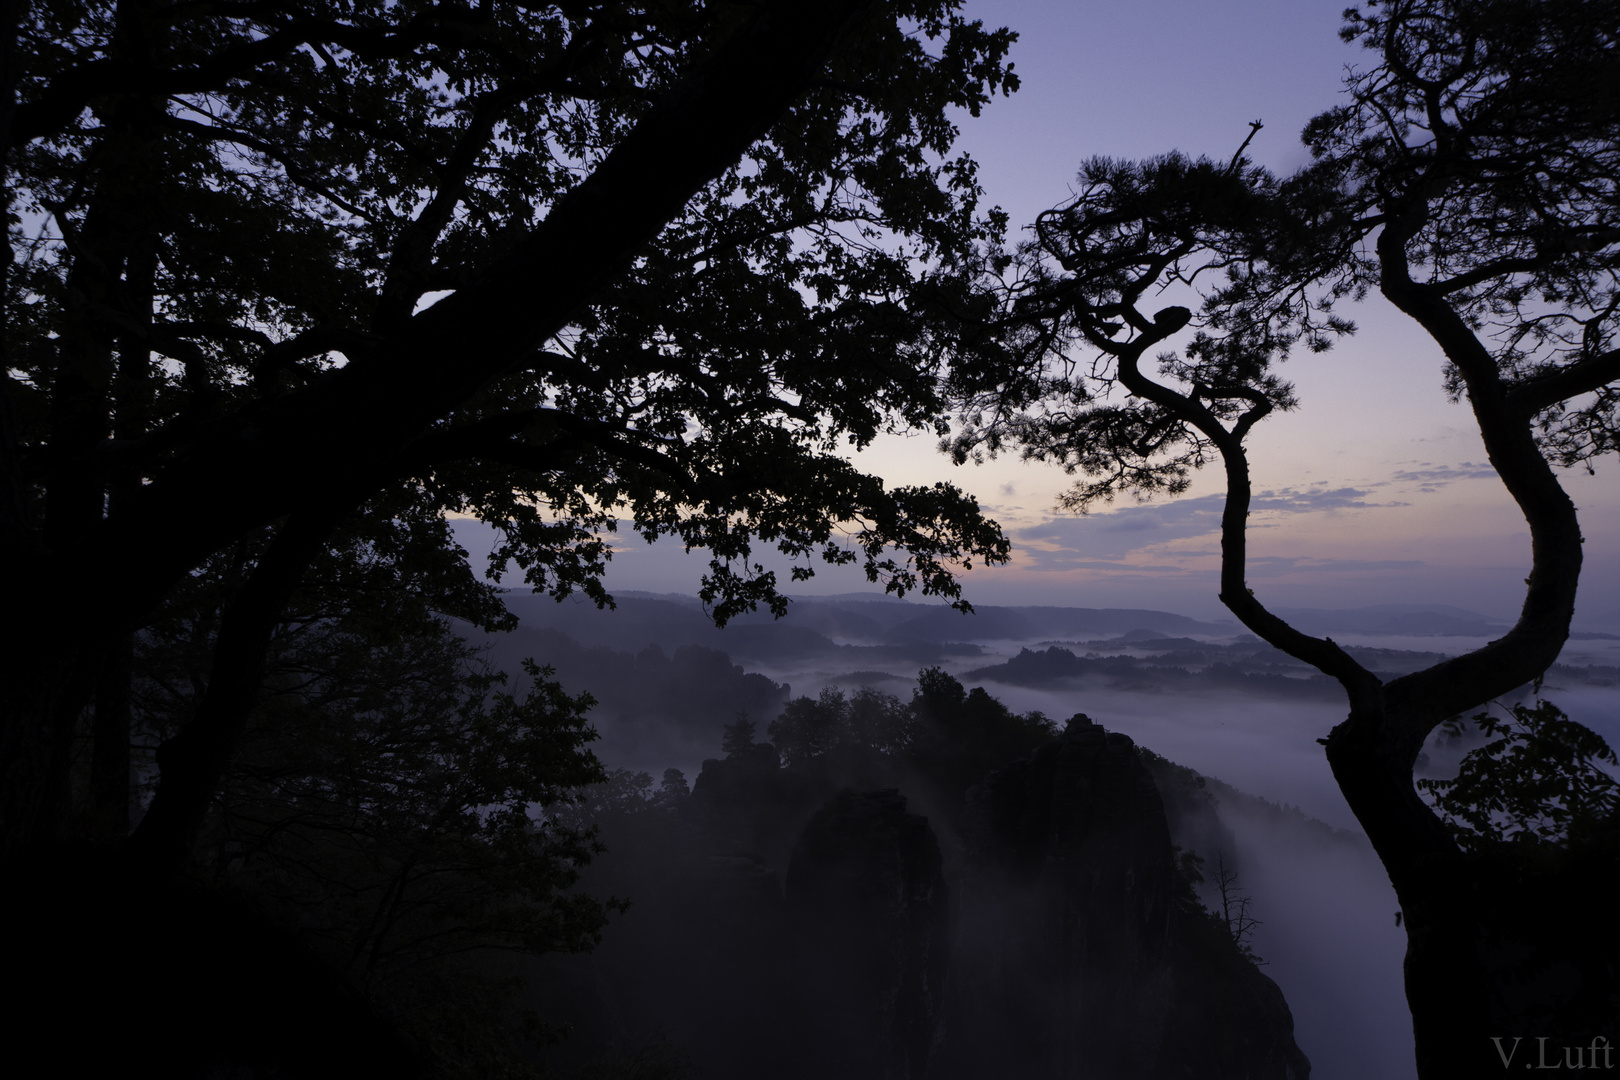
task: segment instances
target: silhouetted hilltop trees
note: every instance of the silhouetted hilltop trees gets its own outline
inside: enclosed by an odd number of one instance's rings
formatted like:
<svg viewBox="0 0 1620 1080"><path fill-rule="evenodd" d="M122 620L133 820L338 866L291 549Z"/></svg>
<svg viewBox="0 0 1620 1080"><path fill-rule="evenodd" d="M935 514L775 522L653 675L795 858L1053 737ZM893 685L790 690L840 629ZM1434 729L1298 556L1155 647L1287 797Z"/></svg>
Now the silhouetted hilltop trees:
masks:
<svg viewBox="0 0 1620 1080"><path fill-rule="evenodd" d="M767 728L772 742L757 742L754 722L740 719L724 728L724 758L706 760L687 798L681 775L617 772L563 818L575 828L594 820L609 853L584 872L588 890L632 899L591 956L548 958L531 971L531 1005L572 1024L575 1034L548 1053L551 1066L580 1076L658 1044L675 1048L659 1076L683 1075L674 1061L715 1080L763 1076L977 1080L989 1076L1091 1076L1300 1078L1309 1074L1281 994L1197 901L1189 861L1179 862L1155 783L1131 741L1076 716L1062 733L1040 713L1022 715L937 669L927 669L909 702L871 690L795 699ZM1213 816L1208 806L1188 805L1183 817Z"/></svg>
<svg viewBox="0 0 1620 1080"><path fill-rule="evenodd" d="M841 746L860 746L888 754L905 753L916 741L916 715L893 696L864 686L847 698L841 689L825 688L817 699L801 697L789 702L776 720L769 725L768 732L784 762L790 765L801 763Z"/></svg>
<svg viewBox="0 0 1620 1080"><path fill-rule="evenodd" d="M590 837L549 815L605 773L589 751L588 699L570 695L532 664L507 681L437 613L456 597L435 589L420 563L386 557L399 538L384 529L324 555L289 602L269 644L258 697L199 822L184 877L171 881L142 871L124 836L134 815L155 813L153 767L187 744L184 721L206 706L222 595L241 568L224 559L210 564L132 644L132 669L122 705L125 783L113 799L91 798L83 828L99 842L67 848L53 861L18 864L6 902L11 925L31 928L8 957L15 980L33 988L12 1018L20 1028L56 1029L64 1000L79 1000L98 1034L61 1049L60 1069L92 1076L124 1067L136 1055L160 1075L354 1076L380 1070L399 1075L489 1076L522 1064L512 1053L511 953L588 949L605 923L605 904L573 888L577 871L597 850ZM362 589L354 581L394 576L402 588Z"/></svg>
<svg viewBox="0 0 1620 1080"><path fill-rule="evenodd" d="M584 645L556 630L543 628L487 638L490 662L514 669L523 658L533 656L553 670L558 681L578 692L588 692L594 703L592 719L602 738L600 753L607 761L644 767L682 757L687 743L713 746L726 722L740 715L755 718L771 717L780 709L791 689L761 674L745 672L727 653L697 644L675 645L669 653L659 643L649 643L635 652L598 645Z"/></svg>

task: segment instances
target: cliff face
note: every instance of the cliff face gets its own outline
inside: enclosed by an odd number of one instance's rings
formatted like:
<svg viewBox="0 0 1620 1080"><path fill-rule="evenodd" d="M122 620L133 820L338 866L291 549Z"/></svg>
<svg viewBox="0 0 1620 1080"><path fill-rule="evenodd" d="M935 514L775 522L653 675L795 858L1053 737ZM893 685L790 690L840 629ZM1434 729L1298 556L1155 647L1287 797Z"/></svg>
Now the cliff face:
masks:
<svg viewBox="0 0 1620 1080"><path fill-rule="evenodd" d="M1171 924L1175 871L1162 805L1128 738L1083 721L1073 721L1059 743L992 775L969 796L959 923L954 937L944 1052L935 1075L944 1078L991 1076L996 1062L1016 1075L1066 1077L1150 1076L1166 1036L1172 995Z"/></svg>
<svg viewBox="0 0 1620 1080"><path fill-rule="evenodd" d="M610 886L636 903L594 956L551 967L552 1002L598 1002L570 1019L602 1045L631 1045L659 1035L687 1048L695 1077L723 1080L776 1076L797 1080L978 1080L1004 1076L1030 1080L1171 1080L1303 1080L1310 1066L1293 1042L1291 1017L1281 994L1180 884L1162 799L1131 740L1076 716L1060 739L987 776L945 814L956 824L941 837L896 785L940 804L908 765L874 753L832 754L785 770L763 751L707 763L685 804L649 825L640 861ZM577 1039L555 1063L580 1062L585 1040ZM609 850L631 850L637 839L608 832Z"/></svg>
<svg viewBox="0 0 1620 1080"><path fill-rule="evenodd" d="M939 1080L962 1080L996 1074L1091 1080L1193 1076L1291 1079L1308 1076L1309 1064L1292 1040L1292 1021L1280 992L1200 910L1179 901L1174 856L1162 801L1131 740L1076 716L1058 743L993 774L970 794L942 1040L932 1073Z"/></svg>
<svg viewBox="0 0 1620 1080"><path fill-rule="evenodd" d="M922 1080L940 1021L939 1001L946 968L948 943L947 896L938 842L926 819L907 813L905 800L895 789L868 793L840 792L812 817L795 845L786 878L786 906L793 931L793 1013L803 1054L786 1074L811 1078L839 1076Z"/></svg>

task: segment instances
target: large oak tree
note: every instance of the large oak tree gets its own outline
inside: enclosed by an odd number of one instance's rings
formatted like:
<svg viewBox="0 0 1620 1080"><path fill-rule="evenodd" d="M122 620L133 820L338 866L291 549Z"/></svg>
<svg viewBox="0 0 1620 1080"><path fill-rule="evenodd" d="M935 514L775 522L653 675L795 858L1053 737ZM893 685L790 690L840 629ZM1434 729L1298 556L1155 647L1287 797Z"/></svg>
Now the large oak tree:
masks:
<svg viewBox="0 0 1620 1080"><path fill-rule="evenodd" d="M501 616L452 545L442 514L473 513L503 531L498 558L515 560L535 588L607 599L598 582L615 521L713 552L704 594L720 620L762 601L780 608L779 584L751 558L751 542L776 544L810 573L817 559L863 563L875 580L954 596L950 563L1004 557L1005 543L970 498L949 487L891 490L838 455L886 430L937 426L944 348L921 290L962 274L964 256L1001 226L980 208L972 161L950 157L953 108L972 112L1015 81L1003 59L1012 35L963 20L948 0L810 3L432 2L36 0L6 4L0 118L10 230L4 312L5 387L0 409L0 564L5 575L7 641L0 651L0 835L10 856L55 850L78 831L77 799L103 838L120 839L133 640L212 559L236 558L201 689L159 751L156 792L125 845L132 866L163 876L183 867L263 683L266 650L307 566L334 553L358 515L393 522L433 557L438 608L492 626ZM76 795L74 759L89 740L93 782Z"/></svg>

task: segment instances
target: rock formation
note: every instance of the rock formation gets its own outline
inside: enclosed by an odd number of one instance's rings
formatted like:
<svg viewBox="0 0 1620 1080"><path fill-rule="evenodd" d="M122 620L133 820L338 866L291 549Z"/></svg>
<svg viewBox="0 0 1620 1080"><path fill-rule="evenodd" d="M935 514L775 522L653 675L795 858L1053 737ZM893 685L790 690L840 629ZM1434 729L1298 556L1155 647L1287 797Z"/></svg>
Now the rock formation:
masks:
<svg viewBox="0 0 1620 1080"><path fill-rule="evenodd" d="M875 1080L923 1080L940 1018L939 1000L946 967L948 942L947 895L938 843L926 819L907 813L905 800L895 789L868 793L840 792L810 819L794 848L786 879L786 903L793 941L793 1010L799 1037L793 1041L803 1052L784 1074L805 1077L869 1077Z"/></svg>
<svg viewBox="0 0 1620 1080"><path fill-rule="evenodd" d="M1060 741L992 775L969 795L957 928L953 937L942 1046L931 1075L941 1080L964 1080L991 1075L1084 1080L1195 1076L1291 1080L1308 1076L1309 1063L1293 1042L1291 1017L1280 992L1205 913L1179 896L1174 855L1160 795L1128 736L1106 732L1082 715L1071 720Z"/></svg>
<svg viewBox="0 0 1620 1080"><path fill-rule="evenodd" d="M995 1076L1032 1080L1302 1080L1310 1074L1283 997L1179 878L1163 800L1132 741L1076 715L1065 731L1031 754L984 776L962 802L928 789L925 770L865 748L845 748L784 769L768 745L706 765L681 806L641 816L630 834L604 833L611 852L639 852L597 885L635 902L595 955L552 963L534 979L551 985L541 1011L570 1020L578 1034L551 1062L568 1076L591 1046L633 1046L661 1037L686 1049L694 1076L706 1079L981 1080Z"/></svg>

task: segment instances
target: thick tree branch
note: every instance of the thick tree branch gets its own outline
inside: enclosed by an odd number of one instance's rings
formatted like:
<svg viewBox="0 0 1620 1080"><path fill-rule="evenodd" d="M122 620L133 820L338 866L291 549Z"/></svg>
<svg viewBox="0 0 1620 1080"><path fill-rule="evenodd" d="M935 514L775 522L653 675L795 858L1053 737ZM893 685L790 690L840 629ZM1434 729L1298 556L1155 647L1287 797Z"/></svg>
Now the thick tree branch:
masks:
<svg viewBox="0 0 1620 1080"><path fill-rule="evenodd" d="M413 317L395 340L312 387L222 429L144 487L139 503L60 555L71 566L87 558L103 569L93 587L103 590L105 617L127 624L155 604L176 578L224 541L326 495L337 476L387 463L430 424L506 370L531 360L537 347L560 330L577 309L619 273L704 184L724 172L810 84L844 33L874 6L872 0L844 0L835 4L792 4L763 9L738 28L696 73L670 91L613 150L593 174L565 195L531 236L469 286ZM195 497L198 490L212 493L205 506Z"/></svg>
<svg viewBox="0 0 1620 1080"><path fill-rule="evenodd" d="M1432 281L1416 287L1426 289L1440 295L1450 295L1506 275L1534 272L1545 267L1552 258L1538 255L1497 259L1476 266L1467 271L1448 278Z"/></svg>
<svg viewBox="0 0 1620 1080"><path fill-rule="evenodd" d="M398 236L381 291L374 324L381 329L407 319L426 286L434 246L464 196L472 170L488 146L504 110L524 95L511 85L479 97L450 155L435 170L439 180L438 191Z"/></svg>
<svg viewBox="0 0 1620 1080"><path fill-rule="evenodd" d="M1419 742L1441 720L1512 690L1540 676L1556 659L1568 635L1582 558L1577 512L1536 442L1528 420L1534 412L1510 397L1491 354L1458 312L1437 295L1411 281L1405 251L1406 236L1417 227L1419 215L1410 215L1403 227L1388 226L1378 241L1384 295L1425 329L1461 373L1491 463L1524 515L1531 532L1532 568L1521 616L1508 634L1478 650L1392 682L1387 689L1392 707L1416 728L1408 735Z"/></svg>
<svg viewBox="0 0 1620 1080"><path fill-rule="evenodd" d="M1508 405L1522 417L1527 418L1582 394L1593 392L1620 380L1620 348L1596 356L1585 358L1556 371L1530 378L1511 386L1506 395Z"/></svg>
<svg viewBox="0 0 1620 1080"><path fill-rule="evenodd" d="M1341 682L1353 702L1376 698L1381 682L1330 638L1317 638L1303 633L1267 609L1246 585L1247 521L1252 503L1252 485L1247 454L1239 438L1224 433L1215 442L1221 451L1226 475L1227 489L1221 524L1221 582L1219 599L1249 629L1270 644Z"/></svg>
<svg viewBox="0 0 1620 1080"><path fill-rule="evenodd" d="M317 554L341 513L332 509L290 518L279 531L221 621L206 693L189 724L159 747L160 784L132 839L141 869L161 878L177 873L188 858L216 790L239 741L249 715L261 692L270 641L287 601L312 558Z"/></svg>
<svg viewBox="0 0 1620 1080"><path fill-rule="evenodd" d="M35 523L29 513L20 463L21 442L13 398L15 390L11 372L10 314L8 302L14 255L9 239L0 255L0 559L10 563L38 544ZM20 19L26 7L25 0L0 0L0 189L10 190L9 166L18 73L17 39Z"/></svg>

